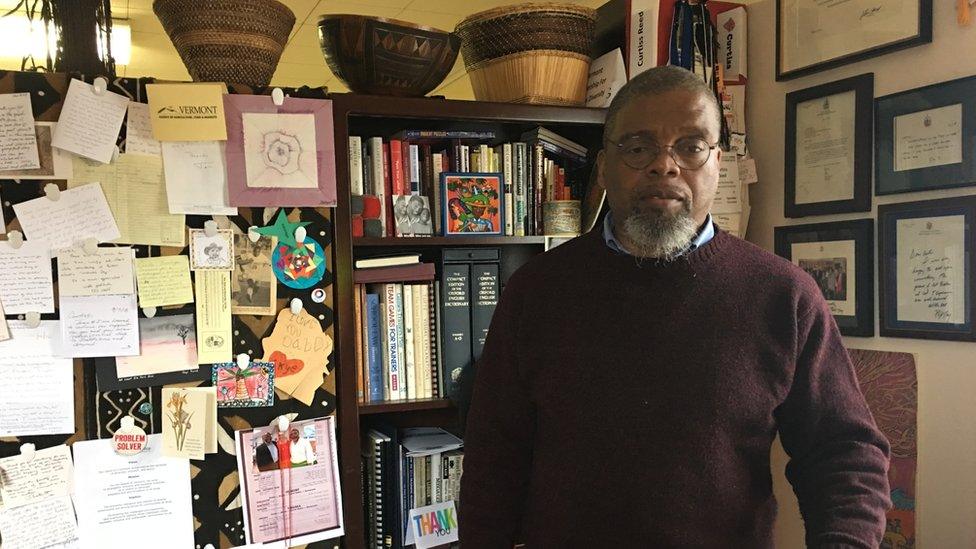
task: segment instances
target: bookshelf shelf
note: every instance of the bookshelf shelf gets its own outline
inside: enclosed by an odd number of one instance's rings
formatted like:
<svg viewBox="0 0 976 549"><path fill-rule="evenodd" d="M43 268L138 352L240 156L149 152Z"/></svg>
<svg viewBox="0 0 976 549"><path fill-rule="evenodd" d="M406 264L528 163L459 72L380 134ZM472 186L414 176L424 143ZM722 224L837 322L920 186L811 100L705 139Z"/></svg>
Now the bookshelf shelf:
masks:
<svg viewBox="0 0 976 549"><path fill-rule="evenodd" d="M371 237L353 239L353 246L374 247L406 247L429 246L489 246L512 245L533 245L545 243L545 236L510 237L506 236L466 237L451 237Z"/></svg>
<svg viewBox="0 0 976 549"><path fill-rule="evenodd" d="M359 406L359 414L363 415L387 413L424 411L428 410L452 408L453 406L452 402L447 399L421 399L417 400L370 403L361 403Z"/></svg>

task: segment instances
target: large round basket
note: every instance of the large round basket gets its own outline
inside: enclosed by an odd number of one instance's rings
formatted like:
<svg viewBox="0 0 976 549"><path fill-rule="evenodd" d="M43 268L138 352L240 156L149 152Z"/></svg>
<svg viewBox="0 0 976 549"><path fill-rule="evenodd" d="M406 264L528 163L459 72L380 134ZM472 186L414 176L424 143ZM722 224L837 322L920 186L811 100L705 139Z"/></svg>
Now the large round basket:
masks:
<svg viewBox="0 0 976 549"><path fill-rule="evenodd" d="M477 100L488 101L568 105L579 105L584 102L596 14L592 9L571 4L555 4L549 3L499 7L469 16L458 24L456 31L462 38L462 55Z"/></svg>
<svg viewBox="0 0 976 549"><path fill-rule="evenodd" d="M285 5L275 0L154 0L153 9L173 43L194 81L221 81L266 87L270 82L295 21L294 13Z"/></svg>

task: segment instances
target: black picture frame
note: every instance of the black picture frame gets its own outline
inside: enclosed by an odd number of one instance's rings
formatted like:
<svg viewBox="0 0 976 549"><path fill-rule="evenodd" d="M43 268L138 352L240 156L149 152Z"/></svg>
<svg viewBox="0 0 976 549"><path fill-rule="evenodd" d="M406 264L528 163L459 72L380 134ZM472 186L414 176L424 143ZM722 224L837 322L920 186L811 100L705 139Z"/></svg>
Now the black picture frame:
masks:
<svg viewBox="0 0 976 549"><path fill-rule="evenodd" d="M874 73L868 73L788 93L786 97L785 150L785 168L784 172L785 192L784 212L786 217L795 218L816 215L871 211L872 126L873 114ZM825 105L829 104L829 97L852 91L855 95L854 104L853 197L849 199L797 204L797 110L799 105L813 100L824 99Z"/></svg>
<svg viewBox="0 0 976 549"><path fill-rule="evenodd" d="M917 29L915 33L896 41L876 44L863 49L833 58L821 60L813 64L789 70L783 70L783 34L784 25L790 24L783 15L784 0L776 0L776 53L775 57L776 67L776 81L785 81L890 53L896 51L932 42L932 28L933 24L932 7L932 0L917 0L919 8ZM843 40L843 37L833 36L825 40ZM810 48L815 48L816 44L806 44Z"/></svg>
<svg viewBox="0 0 976 549"><path fill-rule="evenodd" d="M875 102L876 163L875 168L875 195L884 195L976 185L976 76L971 76L878 97ZM961 162L898 170L895 147L896 119L906 115L919 114L952 108L958 105L961 127L959 131ZM925 126L931 123L927 114L924 119ZM933 136L926 138L932 140Z"/></svg>
<svg viewBox="0 0 976 549"><path fill-rule="evenodd" d="M973 275L973 256L976 246L976 233L973 228L976 221L976 195L942 199L883 205L878 206L878 240L880 336L939 340L976 341L976 299L976 279ZM925 223L925 234L933 234L932 218L948 218L963 215L962 224L960 242L951 241L947 236L946 241L962 246L961 251L948 254L927 246L911 247L908 263L899 263L899 231L918 230L909 225L898 222L915 220L916 226ZM910 307L925 307L930 311L935 310L930 303L939 298L950 303L947 310L951 311L952 293L948 298L940 285L943 272L953 273L953 269L962 269L961 289L964 293L961 305L961 322L944 322L922 321L902 317L901 310ZM899 299L900 291L909 289L913 304ZM899 267L911 276L909 280L899 280ZM945 263L941 255L954 256L959 260ZM939 269L941 264L951 265L951 270Z"/></svg>
<svg viewBox="0 0 976 549"><path fill-rule="evenodd" d="M776 227L774 231L774 248L776 254L797 264L811 275L821 288L834 314L834 318L841 333L847 336L873 337L875 333L874 322L874 220L869 218L849 221L810 224ZM836 306L824 286L824 282L812 268L799 263L793 259L793 245L803 243L837 242L854 241L854 314L838 314ZM844 293L847 292L845 279Z"/></svg>

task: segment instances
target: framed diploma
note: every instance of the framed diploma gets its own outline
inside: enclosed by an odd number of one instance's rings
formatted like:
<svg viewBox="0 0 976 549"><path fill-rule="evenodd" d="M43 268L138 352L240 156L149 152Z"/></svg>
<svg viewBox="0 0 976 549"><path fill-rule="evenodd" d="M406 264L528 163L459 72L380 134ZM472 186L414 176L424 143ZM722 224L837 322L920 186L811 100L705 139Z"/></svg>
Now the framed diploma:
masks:
<svg viewBox="0 0 976 549"><path fill-rule="evenodd" d="M776 80L787 80L892 52L932 41L932 0L777 0L776 29Z"/></svg>
<svg viewBox="0 0 976 549"><path fill-rule="evenodd" d="M880 288L881 336L952 340L976 341L973 299L976 283L972 270L972 258L976 241L974 226L976 219L976 195L928 201L878 206Z"/></svg>
<svg viewBox="0 0 976 549"><path fill-rule="evenodd" d="M976 77L968 77L877 98L875 107L876 141L875 194L880 195L976 185Z"/></svg>
<svg viewBox="0 0 976 549"><path fill-rule="evenodd" d="M789 260L812 276L823 293L842 335L870 337L874 336L874 278L873 257L874 219L861 219L852 221L799 225L775 228L775 250L777 254Z"/></svg>
<svg viewBox="0 0 976 549"><path fill-rule="evenodd" d="M804 216L867 211L871 210L871 189L873 74L869 73L790 93L786 95L785 166L785 216L794 218Z"/></svg>

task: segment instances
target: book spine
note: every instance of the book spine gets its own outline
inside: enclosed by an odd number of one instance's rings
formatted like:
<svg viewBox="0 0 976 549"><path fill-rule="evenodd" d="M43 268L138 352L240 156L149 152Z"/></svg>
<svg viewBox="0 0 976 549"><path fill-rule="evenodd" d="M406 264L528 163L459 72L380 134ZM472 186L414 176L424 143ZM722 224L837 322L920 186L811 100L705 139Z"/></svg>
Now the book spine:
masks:
<svg viewBox="0 0 976 549"><path fill-rule="evenodd" d="M415 334L417 348L419 369L418 374L418 389L421 394L421 398L432 398L431 381L431 347L430 343L431 331L431 313L429 299L429 284L419 284L414 287L415 330L419 328L419 332Z"/></svg>
<svg viewBox="0 0 976 549"><path fill-rule="evenodd" d="M410 285L412 322L412 336L407 344L412 351L414 358L414 374L411 380L415 387L415 398L425 398L424 391L424 379L423 374L424 370L423 357L423 339L424 328L427 324L426 318L424 318L424 307L425 303L422 299L422 289L423 285L417 284Z"/></svg>
<svg viewBox="0 0 976 549"><path fill-rule="evenodd" d="M440 340L440 324L439 305L440 301L439 292L440 284L436 282L427 284L428 296L428 306L430 313L429 325L430 329L430 338L429 342L430 358L430 377L428 381L429 387L429 394L433 397L439 398L443 396L440 389L440 355L441 351Z"/></svg>
<svg viewBox="0 0 976 549"><path fill-rule="evenodd" d="M386 229L385 236L394 236L395 232L395 225L393 215L393 201L392 180L390 172L390 148L388 143L382 143L382 154L383 184L385 193L384 198Z"/></svg>
<svg viewBox="0 0 976 549"><path fill-rule="evenodd" d="M349 163L349 173L351 193L356 196L361 196L364 194L363 177L363 166L362 141L360 136L349 136L348 141Z"/></svg>
<svg viewBox="0 0 976 549"><path fill-rule="evenodd" d="M472 356L474 361L478 360L481 356L488 333L490 324L499 296L499 265L495 263L476 263L471 266L472 302L471 322L472 326Z"/></svg>
<svg viewBox="0 0 976 549"><path fill-rule="evenodd" d="M364 401L366 393L364 372L365 368L364 353L365 348L363 335L364 331L363 314L363 285L359 284L354 284L354 308L355 336L355 355L357 374L357 401L361 403Z"/></svg>
<svg viewBox="0 0 976 549"><path fill-rule="evenodd" d="M385 293L386 328L386 346L388 350L389 378L389 393L387 393L387 400L399 400L402 389L402 358L399 345L397 311L397 292L395 283L383 284Z"/></svg>
<svg viewBox="0 0 976 549"><path fill-rule="evenodd" d="M491 152L487 144L479 144L478 149L480 164L477 166L477 170L481 172L491 172Z"/></svg>
<svg viewBox="0 0 976 549"><path fill-rule="evenodd" d="M502 145L502 159L505 195L504 199L505 205L505 234L510 236L514 235L514 213L513 172L512 143L506 143Z"/></svg>
<svg viewBox="0 0 976 549"><path fill-rule="evenodd" d="M514 165L515 179L515 210L513 222L514 226L513 228L515 236L526 236L525 223L525 203L526 147L524 143L516 142L514 145L515 167Z"/></svg>
<svg viewBox="0 0 976 549"><path fill-rule="evenodd" d="M368 335L367 345L369 388L369 401L378 402L384 400L384 390L382 344L379 296L375 293L366 293L366 311Z"/></svg>
<svg viewBox="0 0 976 549"><path fill-rule="evenodd" d="M443 501L443 494L441 482L442 473L441 464L442 466L441 452L438 452L430 456L430 463L431 467L430 471L429 480L431 488L431 504L440 503Z"/></svg>
<svg viewBox="0 0 976 549"><path fill-rule="evenodd" d="M460 172L470 172L470 149L468 145L461 144L460 149Z"/></svg>
<svg viewBox="0 0 976 549"><path fill-rule="evenodd" d="M425 489L426 465L424 456L418 456L413 459L415 467L413 480L414 492L413 504L415 509L426 505L425 500Z"/></svg>
<svg viewBox="0 0 976 549"><path fill-rule="evenodd" d="M409 174L410 190L410 194L417 195L421 195L420 162L420 157L419 146L415 144L410 144L409 147L410 169Z"/></svg>
<svg viewBox="0 0 976 549"><path fill-rule="evenodd" d="M543 150L550 153L573 161L578 164L584 164L587 160L586 156L581 155L577 153L564 148L559 145L543 139L540 139L533 142L541 145Z"/></svg>
<svg viewBox="0 0 976 549"><path fill-rule="evenodd" d="M545 177L545 159L543 153L542 145L537 142L533 149L533 216L534 220L533 229L533 234L538 235L543 234L542 225L542 207Z"/></svg>
<svg viewBox="0 0 976 549"><path fill-rule="evenodd" d="M401 141L391 139L388 145L390 153L390 175L392 183L392 194L395 196L406 194L406 185L404 179L404 158L402 154Z"/></svg>
<svg viewBox="0 0 976 549"><path fill-rule="evenodd" d="M424 476L423 480L424 486L424 505L431 505L432 501L432 489L431 476L432 464L431 466L432 456L428 455L423 457L424 463Z"/></svg>
<svg viewBox="0 0 976 549"><path fill-rule="evenodd" d="M417 466L417 457L406 457L406 467L407 473L404 480L404 485L407 487L405 501L403 502L404 508L408 510L418 507L416 503L417 493L416 484Z"/></svg>
<svg viewBox="0 0 976 549"><path fill-rule="evenodd" d="M417 391L417 387L415 382L416 376L416 357L415 348L413 344L414 336L413 286L409 284L402 284L403 319L405 368L404 380L407 390L407 398L412 400L418 398Z"/></svg>
<svg viewBox="0 0 976 549"><path fill-rule="evenodd" d="M473 131L451 130L405 130L397 134L406 139L485 139L490 140L495 138L495 132L491 131Z"/></svg>
<svg viewBox="0 0 976 549"><path fill-rule="evenodd" d="M381 137L372 137L368 140L371 169L370 171L373 188L372 194L376 195L380 204L380 218L383 229L383 234L387 235L390 228L387 224L387 199L385 185L383 143Z"/></svg>
<svg viewBox="0 0 976 549"><path fill-rule="evenodd" d="M457 382L462 371L471 361L470 288L470 268L469 264L445 264L443 268L441 315L442 321L442 349L443 375L441 379L446 396L454 397L457 392Z"/></svg>
<svg viewBox="0 0 976 549"><path fill-rule="evenodd" d="M396 333L400 366L399 394L399 398L403 400L407 399L407 388L409 384L409 379L406 372L406 353L404 327L403 283L394 284L395 289L396 311Z"/></svg>

